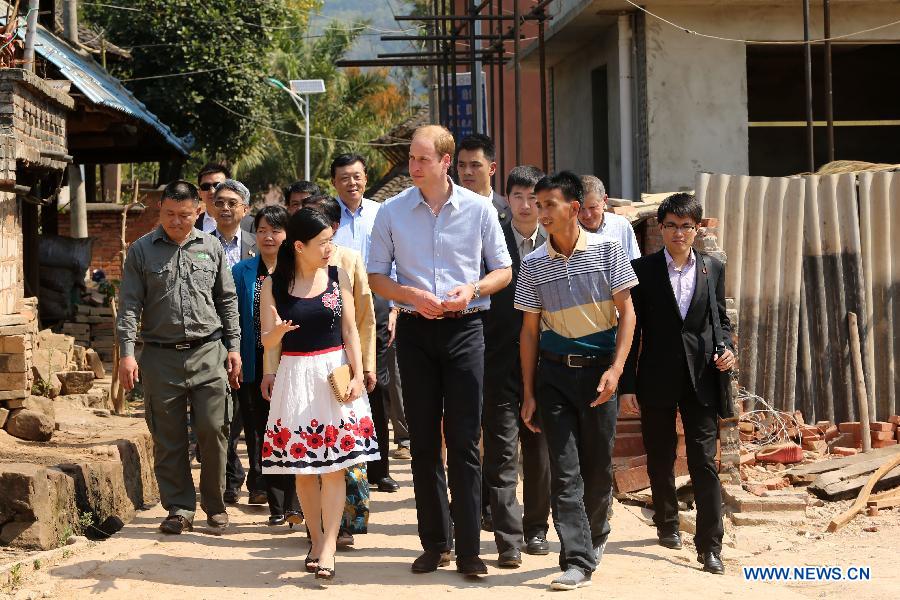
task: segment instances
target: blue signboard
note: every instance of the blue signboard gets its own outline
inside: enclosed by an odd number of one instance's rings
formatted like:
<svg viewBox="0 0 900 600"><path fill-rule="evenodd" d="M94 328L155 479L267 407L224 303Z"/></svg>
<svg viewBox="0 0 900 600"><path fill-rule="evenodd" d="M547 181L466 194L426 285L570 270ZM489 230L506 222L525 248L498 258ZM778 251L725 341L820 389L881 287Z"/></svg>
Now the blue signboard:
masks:
<svg viewBox="0 0 900 600"><path fill-rule="evenodd" d="M473 96L470 75L469 71L456 74L456 81L455 108L459 118L455 120L451 104L451 110L447 113L449 117L449 127L457 141L475 132L473 126L473 112L475 105L475 100ZM485 117L487 113L486 98L485 74L482 70L480 79L482 107L479 116L479 130L490 135L490 129Z"/></svg>

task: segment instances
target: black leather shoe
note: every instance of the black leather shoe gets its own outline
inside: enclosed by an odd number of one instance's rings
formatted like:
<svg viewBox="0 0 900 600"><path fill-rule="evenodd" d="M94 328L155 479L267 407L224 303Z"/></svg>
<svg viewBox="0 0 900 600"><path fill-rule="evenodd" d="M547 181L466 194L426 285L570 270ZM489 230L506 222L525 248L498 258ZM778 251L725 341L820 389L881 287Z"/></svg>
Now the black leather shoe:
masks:
<svg viewBox="0 0 900 600"><path fill-rule="evenodd" d="M180 534L184 531L192 531L192 523L184 517L180 515L170 515L160 524L159 528L162 533L176 535Z"/></svg>
<svg viewBox="0 0 900 600"><path fill-rule="evenodd" d="M464 575L469 576L486 575L488 571L484 562L477 555L472 557L457 557L456 563L458 572Z"/></svg>
<svg viewBox="0 0 900 600"><path fill-rule="evenodd" d="M502 568L517 568L521 566L522 562L521 551L517 548L510 548L498 554L498 566Z"/></svg>
<svg viewBox="0 0 900 600"><path fill-rule="evenodd" d="M549 543L544 535L537 535L532 537L528 538L525 548L525 553L532 555L549 555L550 547Z"/></svg>
<svg viewBox="0 0 900 600"><path fill-rule="evenodd" d="M268 526L278 526L283 524L287 521L285 515L271 515L268 519Z"/></svg>
<svg viewBox="0 0 900 600"><path fill-rule="evenodd" d="M380 492L384 492L391 493L399 491L399 484L392 478L389 476L378 481L377 486L377 490Z"/></svg>
<svg viewBox="0 0 900 600"><path fill-rule="evenodd" d="M702 570L714 574L724 574L724 567L720 555L714 552L706 552L704 553L698 553L697 560L704 565L703 566Z"/></svg>
<svg viewBox="0 0 900 600"><path fill-rule="evenodd" d="M451 560L450 551L442 552L427 550L412 563L411 569L413 573L429 573L435 571L438 567L447 566Z"/></svg>
<svg viewBox="0 0 900 600"><path fill-rule="evenodd" d="M226 489L223 494L223 501L227 504L237 504L239 496L238 491L234 490Z"/></svg>
<svg viewBox="0 0 900 600"><path fill-rule="evenodd" d="M683 545L679 531L665 531L657 528L658 543L662 546L671 549L682 549Z"/></svg>

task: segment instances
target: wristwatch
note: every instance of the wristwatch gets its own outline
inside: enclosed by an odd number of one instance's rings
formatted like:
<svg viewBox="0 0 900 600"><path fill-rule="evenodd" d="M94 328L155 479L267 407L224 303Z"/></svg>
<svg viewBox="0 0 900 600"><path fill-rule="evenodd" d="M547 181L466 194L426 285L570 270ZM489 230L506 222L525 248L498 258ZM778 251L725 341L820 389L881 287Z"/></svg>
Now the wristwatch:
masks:
<svg viewBox="0 0 900 600"><path fill-rule="evenodd" d="M481 298L479 297L481 296L479 282L476 281L471 284L474 288L473 299Z"/></svg>

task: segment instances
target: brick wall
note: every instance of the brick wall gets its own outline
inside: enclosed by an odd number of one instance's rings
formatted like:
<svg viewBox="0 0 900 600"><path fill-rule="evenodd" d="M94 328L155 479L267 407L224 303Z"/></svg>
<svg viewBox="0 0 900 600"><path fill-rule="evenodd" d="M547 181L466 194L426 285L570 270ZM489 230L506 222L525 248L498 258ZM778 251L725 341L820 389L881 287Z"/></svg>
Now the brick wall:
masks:
<svg viewBox="0 0 900 600"><path fill-rule="evenodd" d="M0 191L0 315L6 315L14 313L18 302L23 296L23 276L22 249L23 239L16 195Z"/></svg>
<svg viewBox="0 0 900 600"><path fill-rule="evenodd" d="M121 215L122 207L118 206L113 207L109 204L93 205L88 203L88 235L93 239L91 269L102 269L109 280L120 280L122 275L121 268ZM129 211L127 221L126 242L130 244L156 227L159 219L158 199L160 192L151 192L143 197L141 201L145 205L145 209L133 209ZM71 231L70 215L66 213L58 216L58 230L60 235L69 236Z"/></svg>
<svg viewBox="0 0 900 600"><path fill-rule="evenodd" d="M74 102L68 94L53 88L38 76L22 69L1 69L0 74L0 183L5 189L0 195L0 315L15 315L19 312L24 295L23 246L22 222L18 201L13 191L21 176L17 171L27 172L31 168L62 170L67 166L60 156L66 153L66 115L74 106Z"/></svg>

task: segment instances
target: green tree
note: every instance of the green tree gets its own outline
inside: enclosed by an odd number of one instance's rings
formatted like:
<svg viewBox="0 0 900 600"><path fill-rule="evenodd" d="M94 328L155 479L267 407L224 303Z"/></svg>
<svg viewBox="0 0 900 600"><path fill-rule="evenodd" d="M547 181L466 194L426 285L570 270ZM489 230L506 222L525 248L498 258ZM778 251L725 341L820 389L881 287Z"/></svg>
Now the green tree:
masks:
<svg viewBox="0 0 900 600"><path fill-rule="evenodd" d="M196 140L195 153L196 157L215 156L234 158L258 144L261 134L253 119L266 120L274 91L259 84L277 36L287 31L305 32L309 10L319 5L318 0L129 0L118 0L114 3L87 3L83 5L84 17L104 29L111 42L131 49L133 60L110 68L147 107L180 136L192 134ZM224 110L223 105L251 119L239 118Z"/></svg>
<svg viewBox="0 0 900 600"><path fill-rule="evenodd" d="M378 151L367 143L380 136L408 114L410 109L408 92L391 81L386 70L341 69L334 64L346 54L366 24L362 21L345 26L332 22L320 37L307 40L293 32L284 31L276 34L276 49L271 53L269 65L272 76L285 83L292 79L324 79L327 93L311 96L311 178L327 188L329 184L329 164L335 155L345 152L357 152L367 157L371 180L378 178L390 167ZM288 94L280 89L277 93L270 108L270 118L254 151L248 152L240 167L243 179L255 189L265 188L270 184L282 186L304 177L304 120Z"/></svg>

